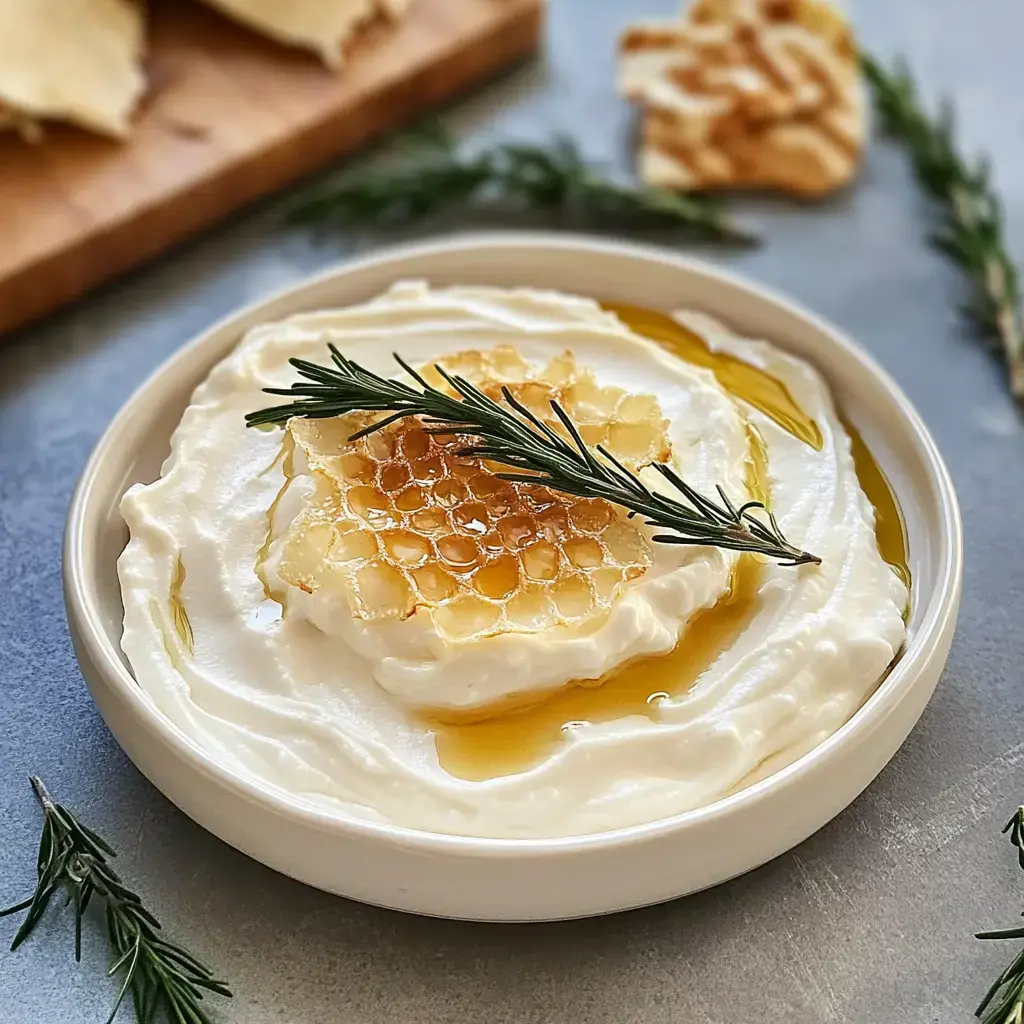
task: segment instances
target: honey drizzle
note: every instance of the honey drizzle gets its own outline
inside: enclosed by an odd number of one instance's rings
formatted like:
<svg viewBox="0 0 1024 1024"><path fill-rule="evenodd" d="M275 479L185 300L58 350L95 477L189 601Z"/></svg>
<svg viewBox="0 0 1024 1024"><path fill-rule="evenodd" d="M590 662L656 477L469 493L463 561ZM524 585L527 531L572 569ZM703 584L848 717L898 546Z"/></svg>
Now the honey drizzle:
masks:
<svg viewBox="0 0 1024 1024"><path fill-rule="evenodd" d="M597 680L578 680L543 698L513 698L479 712L452 716L436 713L425 718L434 731L439 762L451 775L475 782L528 770L555 752L569 730L581 723L597 724L637 714L656 721L661 701L682 696L742 634L756 613L756 600L764 568L752 555L740 555L728 593L713 606L694 615L671 654L632 660ZM763 371L728 354L712 352L700 336L661 312L619 303L603 303L604 308L615 313L632 330L652 340L686 362L711 369L724 390L761 411L787 431L820 452L824 442L818 424L800 408L784 383ZM875 532L881 555L910 588L906 530L900 508L887 479L857 431L842 419L851 439L852 453L860 485L876 510ZM748 423L747 486L755 500L768 501L769 481L766 448L759 432Z"/></svg>

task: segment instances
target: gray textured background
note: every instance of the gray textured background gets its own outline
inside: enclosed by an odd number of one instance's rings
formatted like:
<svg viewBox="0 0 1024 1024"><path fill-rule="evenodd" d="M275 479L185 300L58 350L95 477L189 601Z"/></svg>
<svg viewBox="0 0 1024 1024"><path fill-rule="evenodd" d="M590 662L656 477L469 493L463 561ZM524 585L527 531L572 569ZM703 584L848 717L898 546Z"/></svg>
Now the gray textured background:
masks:
<svg viewBox="0 0 1024 1024"><path fill-rule="evenodd" d="M91 446L130 390L164 357L218 316L380 238L351 238L322 245L280 227L273 209L258 210L11 340L0 361L0 903L30 887L39 816L24 778L33 770L121 851L121 867L174 935L186 938L233 983L237 996L218 1019L239 1024L590 1022L705 1022L922 1024L967 1022L978 996L1011 952L969 937L979 927L1010 922L1020 907L1020 872L997 830L1024 794L1019 655L1024 625L1024 551L1012 511L1024 496L1022 423L1006 396L1003 374L957 321L958 277L920 244L925 218L899 153L876 144L854 192L812 209L759 200L737 204L771 242L761 252L714 257L796 296L862 341L899 380L928 422L951 468L962 502L967 538L965 598L957 638L939 692L891 766L850 809L795 851L730 884L668 905L594 921L542 926L484 926L416 919L333 898L279 876L213 839L176 810L136 772L109 735L80 678L68 638L60 587L60 540L68 497ZM1010 243L1024 257L1023 9L1018 0L859 0L852 5L864 42L877 54L905 51L930 90L951 91L961 108L964 142L990 151L1008 210ZM593 158L625 161L632 122L612 90L612 48L618 29L637 13L669 13L674 0L553 0L547 58L487 88L450 112L464 135L542 138L559 129L576 133ZM105 1020L111 997L99 929L87 931L85 963L75 969L67 920L47 925L16 955L0 955L0 1023L81 1024ZM0 921L0 942L9 941L14 925Z"/></svg>

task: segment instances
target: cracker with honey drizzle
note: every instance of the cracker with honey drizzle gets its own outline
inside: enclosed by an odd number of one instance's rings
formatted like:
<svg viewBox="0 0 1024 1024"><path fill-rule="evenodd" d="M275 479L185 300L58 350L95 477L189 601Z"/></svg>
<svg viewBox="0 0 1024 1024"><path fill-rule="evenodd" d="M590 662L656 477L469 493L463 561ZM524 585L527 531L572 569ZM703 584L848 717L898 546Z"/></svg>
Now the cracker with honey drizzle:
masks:
<svg viewBox="0 0 1024 1024"><path fill-rule="evenodd" d="M374 421L374 416L354 414L332 419L293 418L287 426L316 479L316 492L286 532L278 571L283 581L311 593L325 587L346 593L354 616L368 620L406 618L420 611L430 614L437 632L453 641L510 632L539 632L560 625L578 624L607 611L620 586L645 572L651 561L650 544L641 526L605 500L573 498L539 485L505 482L496 474L504 469L457 453L470 439L465 436L427 433L418 419L406 418L352 443L349 435ZM561 429L550 408L552 398L566 408L589 444L603 444L625 464L635 467L669 458L666 423L655 397L598 385L591 371L579 368L571 352L561 353L536 375L510 345L489 350L461 352L440 361L447 371L464 377L495 398L503 385L554 429ZM424 367L421 374L436 387L447 386L433 367Z"/></svg>

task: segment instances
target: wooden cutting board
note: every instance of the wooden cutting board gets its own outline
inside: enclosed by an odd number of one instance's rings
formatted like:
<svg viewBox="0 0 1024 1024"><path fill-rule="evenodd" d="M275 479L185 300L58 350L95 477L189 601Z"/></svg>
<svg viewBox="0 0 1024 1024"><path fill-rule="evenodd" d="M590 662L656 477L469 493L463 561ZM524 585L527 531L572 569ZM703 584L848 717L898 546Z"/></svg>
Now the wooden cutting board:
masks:
<svg viewBox="0 0 1024 1024"><path fill-rule="evenodd" d="M129 141L119 144L67 127L48 127L44 143L33 147L12 136L0 137L0 333L26 322L85 292L88 288L151 257L247 203L319 168L536 50L541 33L544 0L416 0L400 25L372 25L354 46L341 72L330 73L312 56L274 45L189 0L160 0L151 4L150 51L147 68L151 86Z"/></svg>

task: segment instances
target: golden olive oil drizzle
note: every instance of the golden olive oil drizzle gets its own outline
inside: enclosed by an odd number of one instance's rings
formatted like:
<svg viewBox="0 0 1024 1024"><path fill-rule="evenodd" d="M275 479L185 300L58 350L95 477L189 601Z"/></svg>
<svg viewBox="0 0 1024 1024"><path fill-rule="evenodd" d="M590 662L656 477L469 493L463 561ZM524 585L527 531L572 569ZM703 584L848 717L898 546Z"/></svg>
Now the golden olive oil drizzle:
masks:
<svg viewBox="0 0 1024 1024"><path fill-rule="evenodd" d="M637 715L656 721L660 700L684 695L725 649L731 646L747 628L756 611L756 600L764 565L752 555L742 554L736 562L728 592L713 606L696 613L670 654L633 659L597 680L577 680L544 698L528 697L525 705L515 697L477 712L451 716L435 713L426 719L434 731L439 762L452 776L475 781L526 771L555 751L575 722L595 724ZM766 449L758 431L748 424L747 486L756 500L767 500L768 478Z"/></svg>
<svg viewBox="0 0 1024 1024"><path fill-rule="evenodd" d="M713 351L697 333L684 326L665 313L623 303L605 302L602 307L615 315L631 330L655 342L685 362L712 370L722 388L729 394L742 399L766 415L784 429L816 450L821 451L823 440L818 424L797 403L784 382L755 366L727 353Z"/></svg>
<svg viewBox="0 0 1024 1024"><path fill-rule="evenodd" d="M440 766L456 777L476 781L526 771L555 751L575 722L595 724L638 714L653 720L658 717L658 703L665 698L684 694L712 663L744 632L756 609L756 601L763 565L746 553L739 557L729 592L714 607L697 612L671 654L642 658L627 663L598 680L578 680L544 699L512 711L489 709L492 716L474 721L472 715L443 719L435 715L428 720L434 731Z"/></svg>
<svg viewBox="0 0 1024 1024"><path fill-rule="evenodd" d="M850 438L852 455L859 484L875 509L875 535L880 555L910 591L912 582L911 571L909 567L909 550L905 521L892 487L880 466L871 454L861 435L853 425L840 415L840 420ZM909 610L909 603L904 618Z"/></svg>
<svg viewBox="0 0 1024 1024"><path fill-rule="evenodd" d="M274 593L266 576L265 564L269 556L273 538L273 525L277 509L295 475L294 463L295 443L291 431L285 430L280 450L271 464L265 472L273 470L280 462L284 479L282 484L266 512L267 529L263 543L258 551L255 566L255 572L262 584L265 598L284 607L284 595Z"/></svg>
<svg viewBox="0 0 1024 1024"><path fill-rule="evenodd" d="M180 553L176 565L175 575L171 582L169 594L169 604L176 633L182 644L190 654L194 654L194 636L188 615L182 599L182 590L186 577L186 573Z"/></svg>
<svg viewBox="0 0 1024 1024"><path fill-rule="evenodd" d="M623 303L605 302L603 308L613 313L633 331L655 342L686 362L712 370L723 389L761 411L784 429L817 450L821 450L823 441L819 426L799 406L784 383L764 371L729 354L712 351L700 336L665 313ZM851 439L852 452L859 483L876 511L875 532L880 554L909 589L911 583L907 538L904 519L890 484L856 429L840 414L840 419ZM765 499L754 492L759 501Z"/></svg>
<svg viewBox="0 0 1024 1024"><path fill-rule="evenodd" d="M632 660L598 680L580 680L526 705L514 698L472 714L450 717L436 713L426 718L434 732L440 765L455 777L476 781L527 771L553 753L576 723L602 723L637 714L656 721L661 700L683 696L724 651L737 641L756 614L758 592L765 566L753 556L745 553L737 561L728 593L713 606L694 615L671 654ZM700 336L661 312L619 303L603 303L604 308L616 314L629 328L661 345L682 360L712 370L724 391L756 408L794 436L820 452L824 441L817 423L798 405L786 385L766 372L731 355L712 351ZM852 441L852 452L860 485L876 510L876 532L880 553L910 587L906 533L897 501L883 473L856 430L845 424ZM768 456L761 434L748 423L747 485L753 499L769 502Z"/></svg>

